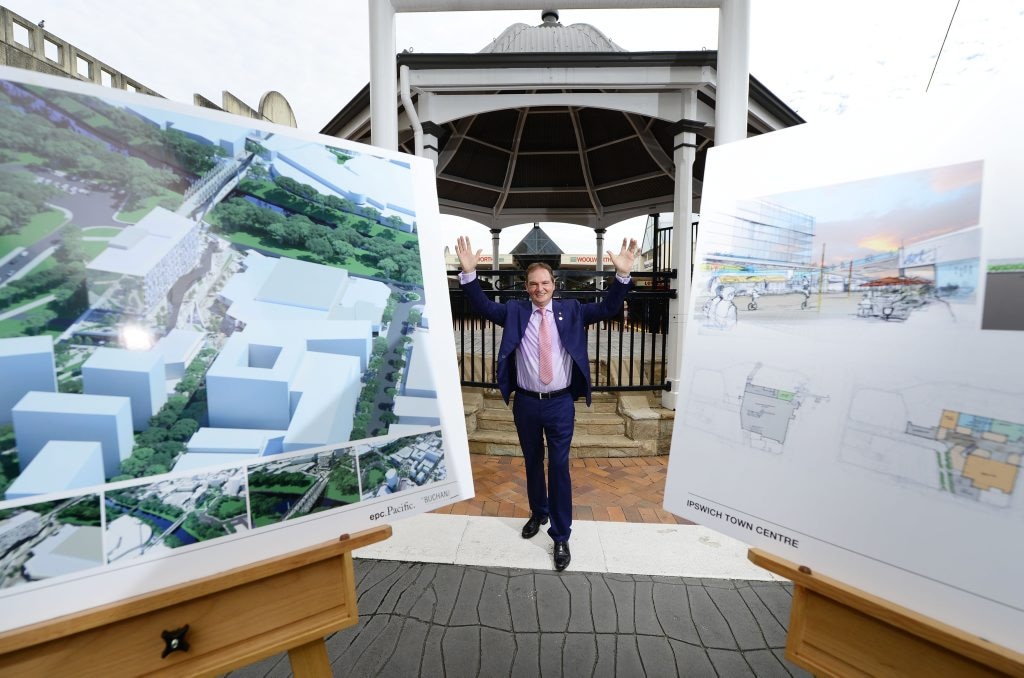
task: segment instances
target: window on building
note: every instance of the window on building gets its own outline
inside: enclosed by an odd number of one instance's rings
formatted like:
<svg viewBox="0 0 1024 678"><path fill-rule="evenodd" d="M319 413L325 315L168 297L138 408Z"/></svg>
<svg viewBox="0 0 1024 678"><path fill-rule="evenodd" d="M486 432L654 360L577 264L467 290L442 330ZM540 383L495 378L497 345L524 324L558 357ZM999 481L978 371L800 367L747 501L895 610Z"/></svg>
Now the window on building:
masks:
<svg viewBox="0 0 1024 678"><path fill-rule="evenodd" d="M62 47L58 44L48 39L44 38L44 56L51 61L57 63L61 63Z"/></svg>
<svg viewBox="0 0 1024 678"><path fill-rule="evenodd" d="M31 49L32 47L31 29L16 21L12 21L13 34L12 36L15 43L24 47Z"/></svg>
<svg viewBox="0 0 1024 678"><path fill-rule="evenodd" d="M90 79L91 62L79 55L76 55L76 61L75 66L77 74L86 79Z"/></svg>
<svg viewBox="0 0 1024 678"><path fill-rule="evenodd" d="M113 74L105 69L101 69L101 85L105 87L113 87Z"/></svg>

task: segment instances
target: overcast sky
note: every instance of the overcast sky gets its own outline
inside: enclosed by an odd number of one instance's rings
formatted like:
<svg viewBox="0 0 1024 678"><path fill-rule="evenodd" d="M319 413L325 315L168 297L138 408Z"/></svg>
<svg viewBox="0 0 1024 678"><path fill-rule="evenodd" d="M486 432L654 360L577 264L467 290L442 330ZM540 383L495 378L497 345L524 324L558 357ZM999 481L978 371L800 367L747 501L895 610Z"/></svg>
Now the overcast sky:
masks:
<svg viewBox="0 0 1024 678"><path fill-rule="evenodd" d="M33 22L44 20L46 29L170 99L191 103L194 92L218 102L226 89L255 107L265 91L278 90L290 101L301 129L318 132L369 80L367 0L173 0L104 0L95 3L66 0L0 0L1 4ZM752 1L750 72L809 122L888 105L896 99L923 95L958 0L756 0ZM1024 0L961 0L929 90L968 89L992 81L996 75L1020 70L1024 48ZM684 51L717 48L717 10L676 9L672 10L562 10L562 24L589 23L629 51ZM540 11L398 14L396 47L420 52L477 52L513 23L540 24ZM547 229L565 250L590 252L591 238L582 227ZM509 230L501 249L508 250L521 238ZM480 228L475 239L486 247L486 229ZM612 228L608 238L622 237L622 228Z"/></svg>

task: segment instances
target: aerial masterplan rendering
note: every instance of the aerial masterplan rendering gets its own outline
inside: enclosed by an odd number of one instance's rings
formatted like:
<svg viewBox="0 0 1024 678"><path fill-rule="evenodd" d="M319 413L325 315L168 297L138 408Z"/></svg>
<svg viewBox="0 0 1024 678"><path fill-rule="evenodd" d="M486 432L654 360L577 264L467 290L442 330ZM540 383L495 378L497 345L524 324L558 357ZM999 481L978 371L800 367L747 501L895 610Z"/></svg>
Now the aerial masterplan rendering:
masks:
<svg viewBox="0 0 1024 678"><path fill-rule="evenodd" d="M77 563L93 566L155 555L311 512L347 505L446 479L437 392L427 356L429 329L421 268L417 195L410 163L356 144L328 145L260 122L162 104L159 100L48 80L6 72L0 80L0 536L0 559L40 558L54 539L69 538L52 506L43 511L34 502L76 503L80 497L96 498L95 549ZM289 491L264 482L283 468L311 479L331 469L335 483L297 507L267 499ZM372 488L361 487L357 463L362 449L373 451ZM5 587L40 578L52 569L36 567L28 579L5 574ZM415 449L415 467L409 454L394 456L392 446ZM349 484L338 480L347 459Z"/></svg>

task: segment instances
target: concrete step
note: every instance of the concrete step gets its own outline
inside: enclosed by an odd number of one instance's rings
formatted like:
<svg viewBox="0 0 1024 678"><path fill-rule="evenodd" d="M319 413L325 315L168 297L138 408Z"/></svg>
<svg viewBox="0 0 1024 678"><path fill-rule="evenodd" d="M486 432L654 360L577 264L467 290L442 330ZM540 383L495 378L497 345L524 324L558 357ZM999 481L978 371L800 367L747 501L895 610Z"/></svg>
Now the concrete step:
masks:
<svg viewBox="0 0 1024 678"><path fill-rule="evenodd" d="M603 412L577 411L575 419L575 433L590 435L613 435L624 436L626 432L626 423L621 416L615 413ZM496 431L515 432L515 427L511 408L485 408L477 412L476 431Z"/></svg>
<svg viewBox="0 0 1024 678"><path fill-rule="evenodd" d="M655 441L645 441L633 440L621 435L598 435L577 433L573 439L570 451L570 458L605 457L628 457L653 455L657 453ZM470 453L496 455L517 456L522 455L516 432L478 430L469 436Z"/></svg>

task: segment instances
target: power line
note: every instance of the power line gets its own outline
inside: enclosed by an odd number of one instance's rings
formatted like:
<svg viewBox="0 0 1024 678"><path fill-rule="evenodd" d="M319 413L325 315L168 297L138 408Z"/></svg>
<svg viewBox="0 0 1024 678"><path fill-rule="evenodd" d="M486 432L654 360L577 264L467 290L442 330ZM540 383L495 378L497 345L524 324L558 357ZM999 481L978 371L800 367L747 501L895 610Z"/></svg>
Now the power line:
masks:
<svg viewBox="0 0 1024 678"><path fill-rule="evenodd" d="M961 0L957 0L956 6L955 6L937 55L925 90L926 94L931 84L936 70L936 69L951 28Z"/></svg>

